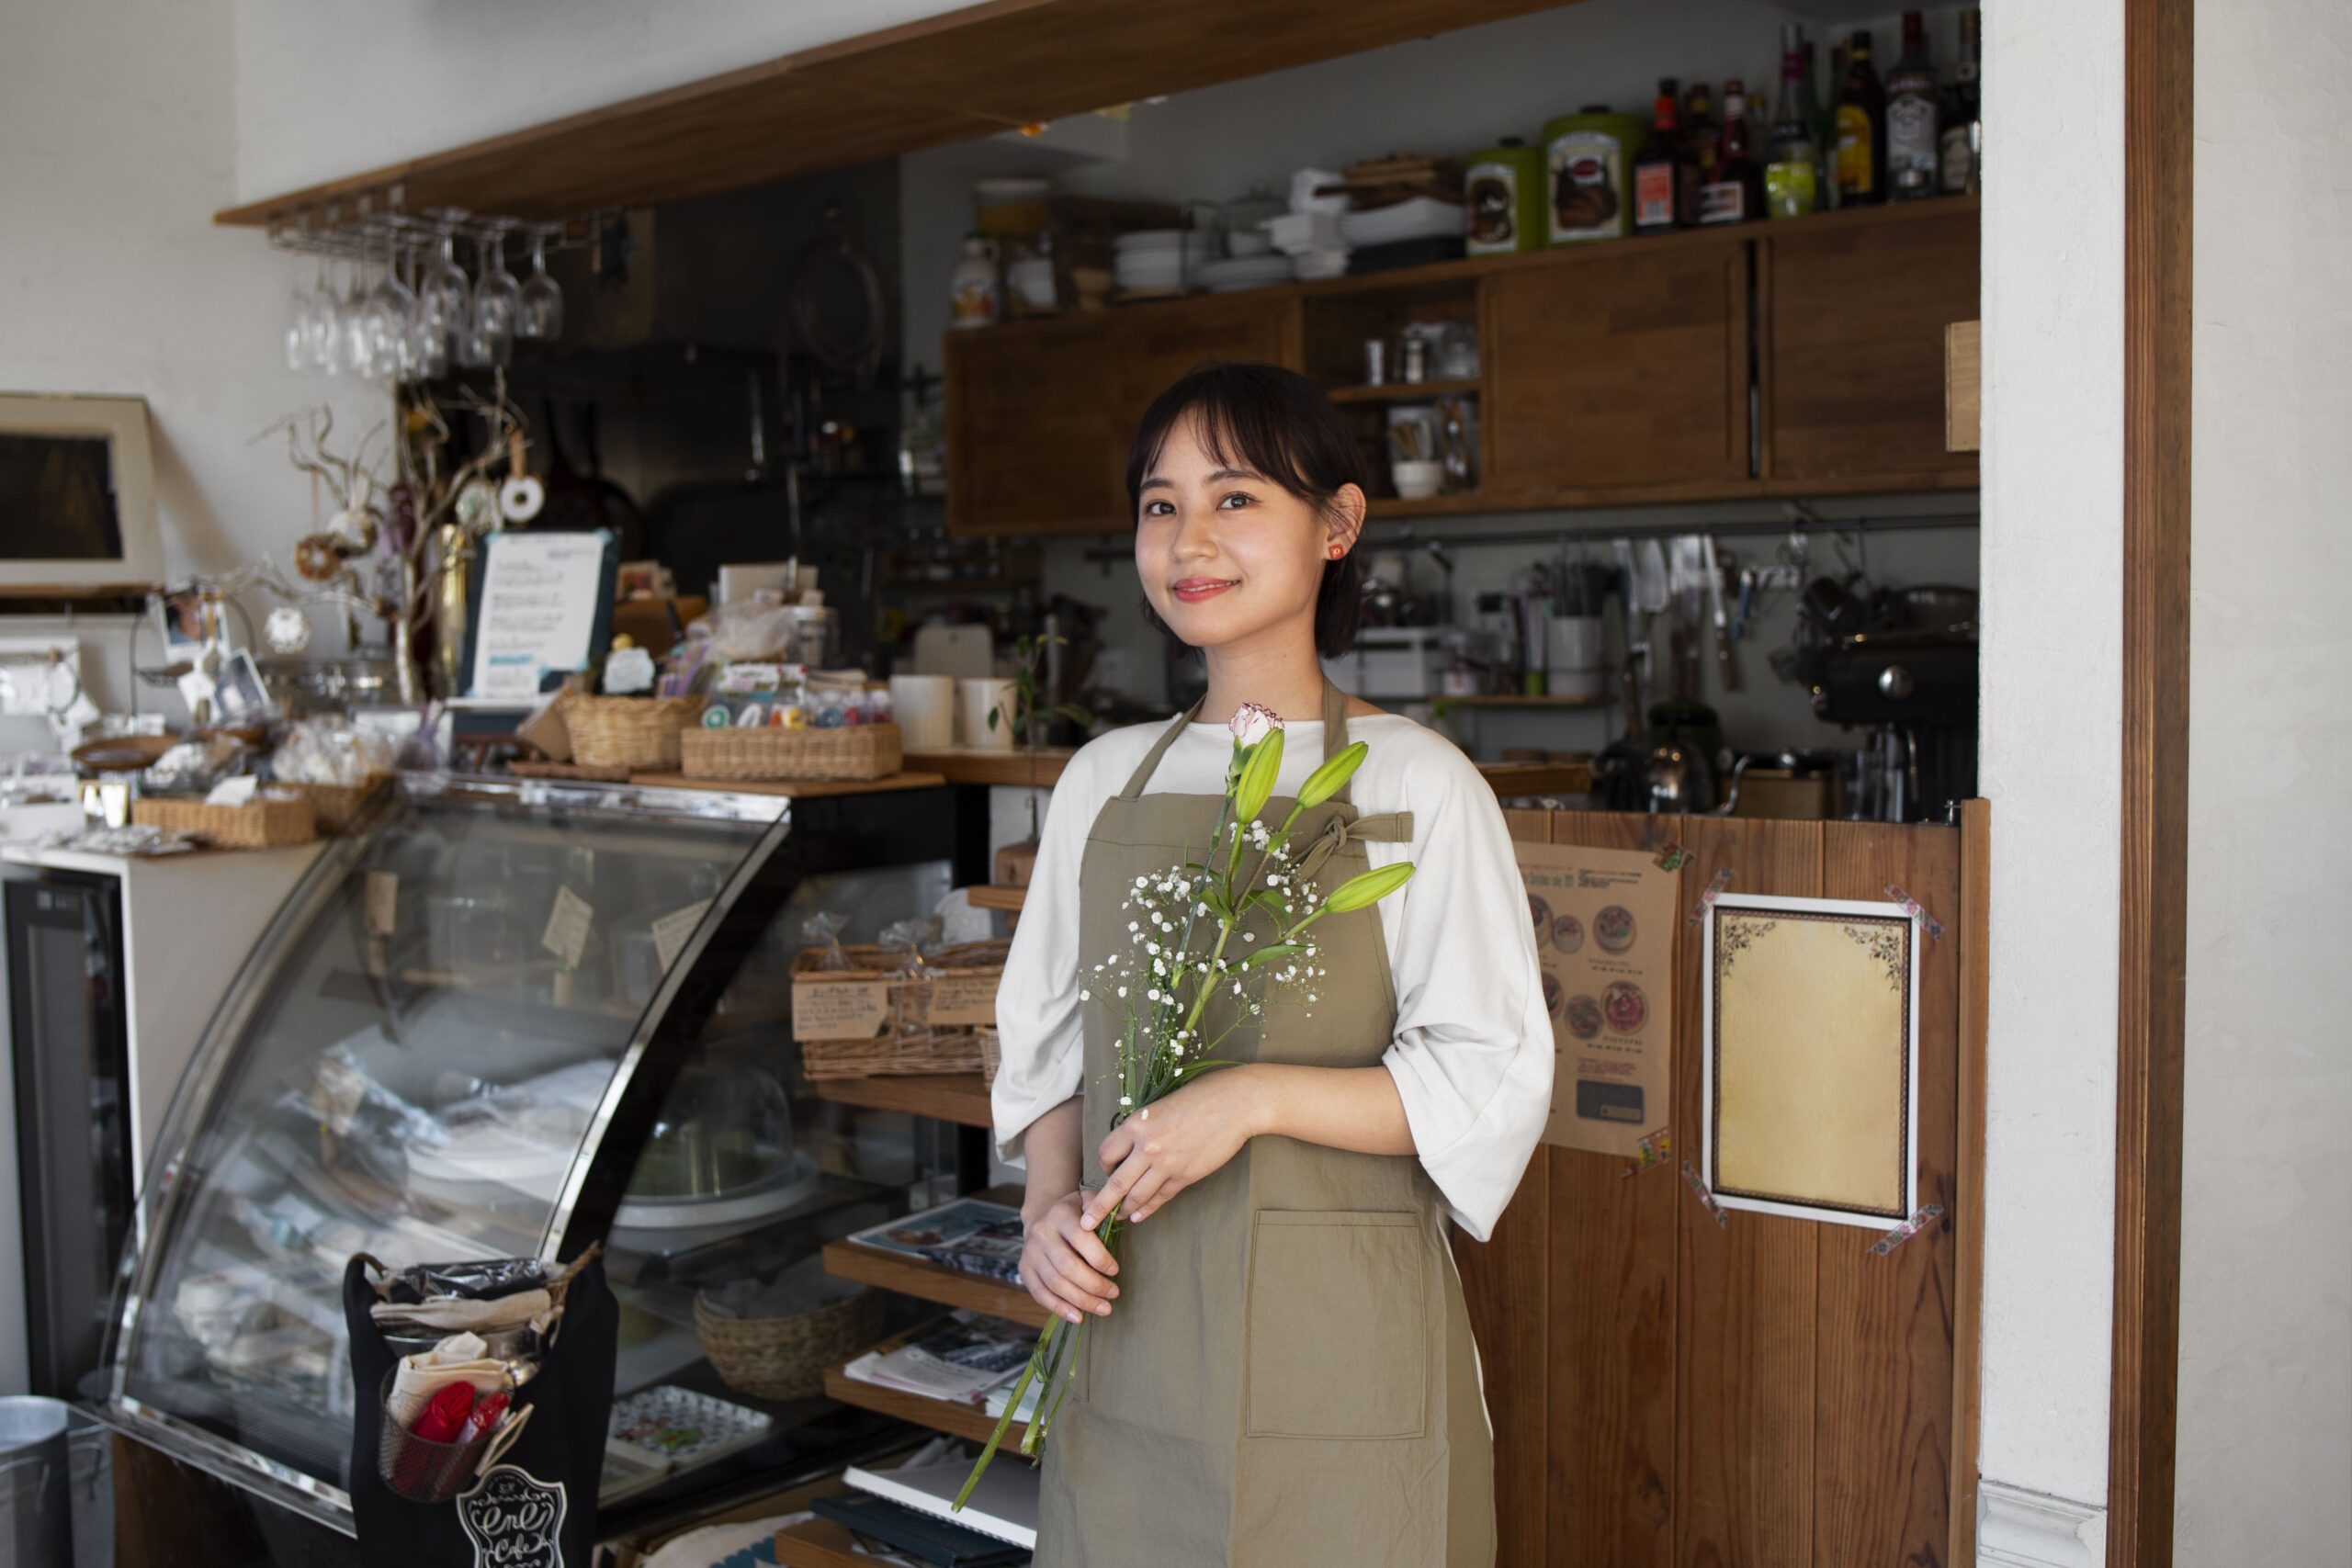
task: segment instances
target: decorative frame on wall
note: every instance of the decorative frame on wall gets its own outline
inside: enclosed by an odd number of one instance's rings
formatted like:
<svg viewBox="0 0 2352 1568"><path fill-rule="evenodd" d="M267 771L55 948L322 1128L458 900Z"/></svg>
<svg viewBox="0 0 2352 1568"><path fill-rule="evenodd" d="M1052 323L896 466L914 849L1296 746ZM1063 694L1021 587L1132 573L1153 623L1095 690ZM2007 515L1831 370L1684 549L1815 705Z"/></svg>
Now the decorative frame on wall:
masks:
<svg viewBox="0 0 2352 1568"><path fill-rule="evenodd" d="M0 551L0 594L96 589L149 589L164 577L147 407L143 398L54 394L0 394L0 507L9 513L10 547ZM46 508L76 513L47 519L28 513ZM56 553L31 553L51 540L68 547Z"/></svg>
<svg viewBox="0 0 2352 1568"><path fill-rule="evenodd" d="M1917 1207L1919 1122L1919 959L1917 923L1902 906L1890 903L1724 894L1705 910L1702 976L1703 1177L1724 1207L1883 1230L1903 1224Z"/></svg>

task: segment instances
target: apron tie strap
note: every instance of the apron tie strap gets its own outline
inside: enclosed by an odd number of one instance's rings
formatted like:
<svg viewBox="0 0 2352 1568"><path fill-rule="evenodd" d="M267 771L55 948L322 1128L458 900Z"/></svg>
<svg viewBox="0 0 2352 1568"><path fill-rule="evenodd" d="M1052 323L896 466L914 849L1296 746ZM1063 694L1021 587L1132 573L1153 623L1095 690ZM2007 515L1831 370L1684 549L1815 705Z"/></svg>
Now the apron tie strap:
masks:
<svg viewBox="0 0 2352 1568"><path fill-rule="evenodd" d="M1340 812L1329 818L1298 862L1299 874L1311 876L1347 842L1410 842L1414 819L1409 810L1351 817Z"/></svg>

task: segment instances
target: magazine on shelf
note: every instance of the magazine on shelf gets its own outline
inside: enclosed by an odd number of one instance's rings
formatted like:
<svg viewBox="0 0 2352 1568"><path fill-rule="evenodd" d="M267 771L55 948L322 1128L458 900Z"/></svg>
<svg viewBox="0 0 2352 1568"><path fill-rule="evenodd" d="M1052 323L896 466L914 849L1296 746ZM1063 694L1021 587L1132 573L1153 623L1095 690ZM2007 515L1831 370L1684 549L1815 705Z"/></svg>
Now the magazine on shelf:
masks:
<svg viewBox="0 0 2352 1568"><path fill-rule="evenodd" d="M961 1308L889 1338L844 1365L846 1376L928 1397L977 1405L983 1404L992 1391L1015 1380L1035 1349L1035 1332L1019 1324Z"/></svg>
<svg viewBox="0 0 2352 1568"><path fill-rule="evenodd" d="M968 1197L853 1234L848 1239L856 1244L892 1252L982 1277L1019 1285L1023 1227L1018 1209Z"/></svg>
<svg viewBox="0 0 2352 1568"><path fill-rule="evenodd" d="M892 1499L922 1512L1035 1551L1039 1496L1039 1471L1026 1464L993 1465L983 1475L960 1513L951 1506L973 1468L969 1454L953 1453L943 1461L873 1472L854 1465L844 1470L843 1480L852 1489Z"/></svg>

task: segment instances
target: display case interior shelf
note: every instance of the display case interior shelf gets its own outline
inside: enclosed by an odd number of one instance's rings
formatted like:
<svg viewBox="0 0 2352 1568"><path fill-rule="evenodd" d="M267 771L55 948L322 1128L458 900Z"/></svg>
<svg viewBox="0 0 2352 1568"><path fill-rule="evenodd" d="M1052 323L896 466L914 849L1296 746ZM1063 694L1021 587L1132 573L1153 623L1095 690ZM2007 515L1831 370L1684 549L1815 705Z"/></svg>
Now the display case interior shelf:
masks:
<svg viewBox="0 0 2352 1568"><path fill-rule="evenodd" d="M823 1373L825 1392L834 1400L937 1431L985 1443L995 1430L998 1419L978 1406L930 1397L863 1381L847 1374L844 1364L827 1368ZM1007 1447L1017 1446L1024 1438L1026 1424L1016 1421L1007 1425L1004 1440Z"/></svg>
<svg viewBox="0 0 2352 1568"><path fill-rule="evenodd" d="M1036 1328L1046 1326L1048 1314L1020 1287L851 1241L829 1242L823 1248L824 1265L829 1273L944 1305L972 1309ZM1018 1209L1024 1196L1022 1188L1007 1185L975 1192L967 1196Z"/></svg>
<svg viewBox="0 0 2352 1568"><path fill-rule="evenodd" d="M992 1123L989 1090L978 1072L886 1075L809 1079L808 1088L820 1100L872 1110L901 1112L971 1127L989 1127Z"/></svg>

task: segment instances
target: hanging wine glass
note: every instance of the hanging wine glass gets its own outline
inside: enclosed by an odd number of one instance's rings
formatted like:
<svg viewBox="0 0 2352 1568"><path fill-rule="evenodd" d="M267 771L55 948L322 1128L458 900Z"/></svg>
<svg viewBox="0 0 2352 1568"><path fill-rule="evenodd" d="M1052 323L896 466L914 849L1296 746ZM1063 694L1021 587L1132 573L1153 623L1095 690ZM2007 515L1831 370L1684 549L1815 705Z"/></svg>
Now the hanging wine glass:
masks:
<svg viewBox="0 0 2352 1568"><path fill-rule="evenodd" d="M421 319L442 333L455 333L471 315L471 292L468 278L455 258L456 232L453 220L462 214L450 214L440 226L438 256L427 266L418 290Z"/></svg>
<svg viewBox="0 0 2352 1568"><path fill-rule="evenodd" d="M417 302L415 295L399 276L397 247L386 245L383 276L368 297L366 316L369 370L378 379L397 380L404 377L412 355L410 344L411 325Z"/></svg>
<svg viewBox="0 0 2352 1568"><path fill-rule="evenodd" d="M503 229L502 225L482 246L480 279L475 289L474 305L475 319L484 332L493 336L510 338L515 335L520 308L520 284L507 269L503 258Z"/></svg>
<svg viewBox="0 0 2352 1568"><path fill-rule="evenodd" d="M429 381L447 375L450 359L450 335L447 326L434 316L429 307L430 273L421 251L413 258L417 265L417 306L410 319L406 359L408 379L414 381Z"/></svg>
<svg viewBox="0 0 2352 1568"><path fill-rule="evenodd" d="M348 367L347 349L348 340L344 322L345 292L329 278L326 261L322 260L313 321L314 364L328 376L338 376Z"/></svg>
<svg viewBox="0 0 2352 1568"><path fill-rule="evenodd" d="M533 231L532 276L522 284L515 333L520 337L547 340L561 336L564 300L561 290L547 271L547 252L549 239L561 231L560 227L543 226Z"/></svg>
<svg viewBox="0 0 2352 1568"><path fill-rule="evenodd" d="M290 297L289 311L285 333L285 356L288 369L299 372L312 367L313 320L316 309L315 298L298 279Z"/></svg>
<svg viewBox="0 0 2352 1568"><path fill-rule="evenodd" d="M366 278L364 257L355 257L351 265L349 284L339 316L342 340L342 356L345 368L364 378L373 373L373 335L369 328L368 288Z"/></svg>

